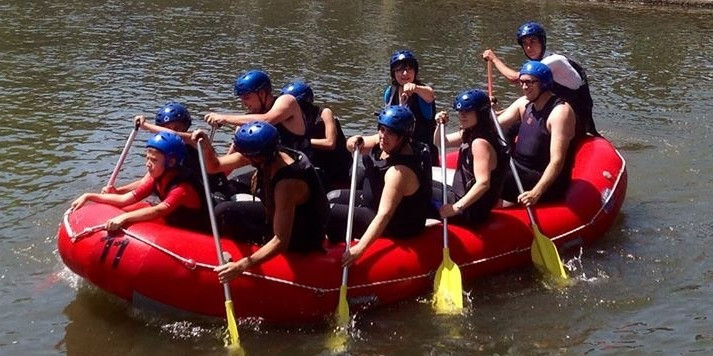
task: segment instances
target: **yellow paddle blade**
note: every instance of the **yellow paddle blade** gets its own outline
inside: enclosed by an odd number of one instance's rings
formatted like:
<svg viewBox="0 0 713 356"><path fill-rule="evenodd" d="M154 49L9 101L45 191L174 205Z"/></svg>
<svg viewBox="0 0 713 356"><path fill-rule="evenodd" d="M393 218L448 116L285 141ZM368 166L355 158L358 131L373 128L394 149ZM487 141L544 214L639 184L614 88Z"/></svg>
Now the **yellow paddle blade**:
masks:
<svg viewBox="0 0 713 356"><path fill-rule="evenodd" d="M349 308L347 300L347 285L341 285L340 289L338 305L334 316L336 327L327 340L327 349L333 354L340 354L345 352L348 339L348 330L350 318L349 312Z"/></svg>
<svg viewBox="0 0 713 356"><path fill-rule="evenodd" d="M340 286L339 300L335 316L336 325L342 327L348 326L349 321L349 308L347 300L347 286L345 285Z"/></svg>
<svg viewBox="0 0 713 356"><path fill-rule="evenodd" d="M436 273L434 281L434 287L433 306L437 314L456 314L461 312L463 308L463 298L461 274L459 268L450 258L448 248L443 248L443 260Z"/></svg>
<svg viewBox="0 0 713 356"><path fill-rule="evenodd" d="M542 273L560 279L566 279L568 278L555 245L551 240L540 232L537 225L533 223L532 227L534 238L531 250L531 254L533 262L537 269Z"/></svg>
<svg viewBox="0 0 713 356"><path fill-rule="evenodd" d="M332 355L338 354L342 354L346 352L348 339L349 339L348 331L347 327L337 327L328 337L326 346Z"/></svg>
<svg viewBox="0 0 713 356"><path fill-rule="evenodd" d="M234 310L232 300L226 300L225 302L227 323L228 324L229 344L228 346L235 345L239 347L239 338L236 320L234 313Z"/></svg>

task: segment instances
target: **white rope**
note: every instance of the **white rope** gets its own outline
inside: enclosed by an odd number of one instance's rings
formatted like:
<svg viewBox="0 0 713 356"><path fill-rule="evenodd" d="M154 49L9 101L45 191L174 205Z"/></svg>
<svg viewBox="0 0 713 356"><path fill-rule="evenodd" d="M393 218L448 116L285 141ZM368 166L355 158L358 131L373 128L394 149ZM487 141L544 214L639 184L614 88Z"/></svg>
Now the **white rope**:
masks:
<svg viewBox="0 0 713 356"><path fill-rule="evenodd" d="M198 267L210 269L214 269L217 265L197 262L192 259L184 257L166 248L122 228L122 232L128 236L144 243L182 262L186 268L191 269ZM615 182L609 194L604 200L602 206L594 216L586 223L553 238L555 240L566 237L594 224L610 202L619 184L626 166L624 158L616 151L622 161L622 166ZM243 272L243 275L266 280L291 286L310 290L321 294L335 292L339 292L339 286L332 288L322 288L299 283L275 277L249 272ZM429 272L412 276L398 278L357 285L350 285L347 289L357 289L399 283L424 278L429 278L435 274L435 270ZM73 242L77 239L105 228L103 225L99 225L85 228L84 230L75 235L69 224L68 217L70 211L68 209L64 216L64 224L65 228ZM458 264L460 268L469 267L481 263L483 263L509 255L521 253L528 251L530 247L518 249L492 256Z"/></svg>

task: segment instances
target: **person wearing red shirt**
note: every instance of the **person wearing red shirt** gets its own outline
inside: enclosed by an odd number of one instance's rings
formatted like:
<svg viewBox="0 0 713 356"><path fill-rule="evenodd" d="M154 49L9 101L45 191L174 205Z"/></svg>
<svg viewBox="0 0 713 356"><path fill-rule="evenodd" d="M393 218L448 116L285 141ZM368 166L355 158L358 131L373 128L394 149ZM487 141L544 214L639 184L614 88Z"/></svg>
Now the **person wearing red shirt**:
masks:
<svg viewBox="0 0 713 356"><path fill-rule="evenodd" d="M104 227L110 232L130 223L158 219L164 219L168 225L199 231L208 232L210 227L207 207L199 192L203 191L200 181L180 164L185 156L185 146L182 139L176 133L162 132L149 139L146 152L146 164L148 175L137 188L122 194L108 194L86 193L81 196L71 204L71 209L76 210L82 206L88 201L92 201L112 205L123 208L127 207L144 199L155 193L162 202L155 205L144 205L134 210L128 211L108 220Z"/></svg>

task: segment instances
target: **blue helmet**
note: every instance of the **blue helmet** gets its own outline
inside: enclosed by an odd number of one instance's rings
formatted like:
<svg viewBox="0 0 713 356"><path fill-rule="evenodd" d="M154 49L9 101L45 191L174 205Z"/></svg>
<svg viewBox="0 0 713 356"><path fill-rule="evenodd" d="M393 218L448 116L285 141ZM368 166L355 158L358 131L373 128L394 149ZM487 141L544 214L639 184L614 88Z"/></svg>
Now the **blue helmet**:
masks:
<svg viewBox="0 0 713 356"><path fill-rule="evenodd" d="M295 97L297 101L307 103L313 103L314 96L312 90L310 86L304 82L300 81L296 81L291 83L290 83L283 87L280 92L280 95L289 94Z"/></svg>
<svg viewBox="0 0 713 356"><path fill-rule="evenodd" d="M398 50L391 55L390 62L390 70L392 78L393 76L393 72L395 67L399 64L404 63L413 67L416 74L418 74L418 62L415 56L411 51L407 50Z"/></svg>
<svg viewBox="0 0 713 356"><path fill-rule="evenodd" d="M526 61L520 70L519 76L526 75L531 75L537 78L540 82L540 89L543 91L550 90L554 84L553 80L553 76L551 71L548 66L538 61L529 60L531 61Z"/></svg>
<svg viewBox="0 0 713 356"><path fill-rule="evenodd" d="M166 166L171 169L175 165L181 164L185 155L185 145L180 136L172 132L160 132L148 140L147 147L156 149L162 153L165 157L166 162L173 158L175 161L174 165Z"/></svg>
<svg viewBox="0 0 713 356"><path fill-rule="evenodd" d="M533 36L537 37L542 44L543 54L546 48L546 32L543 26L538 23L534 22L526 22L520 26L517 30L517 39L518 43L522 48L524 37Z"/></svg>
<svg viewBox="0 0 713 356"><path fill-rule="evenodd" d="M407 107L395 105L393 105L384 109L379 113L378 122L378 126L385 126L392 130L395 134L401 135L410 134L414 124L414 117L411 111Z"/></svg>
<svg viewBox="0 0 713 356"><path fill-rule="evenodd" d="M250 70L236 79L234 85L234 92L236 96L239 96L258 91L262 89L267 89L269 92L272 88L270 78L264 71L258 70Z"/></svg>
<svg viewBox="0 0 713 356"><path fill-rule="evenodd" d="M472 89L468 89L458 94L454 100L453 105L453 109L457 111L473 111L490 110L490 100L486 93L481 90Z"/></svg>
<svg viewBox="0 0 713 356"><path fill-rule="evenodd" d="M262 121L253 121L242 125L235 134L233 140L234 148L242 154L249 157L260 156L267 156L275 153L280 142L278 130L269 123Z"/></svg>
<svg viewBox="0 0 713 356"><path fill-rule="evenodd" d="M163 126L172 122L181 122L186 123L189 127L191 124L191 119L190 115L186 106L180 103L176 102L170 102L165 105L158 110L155 117L155 123L159 126Z"/></svg>

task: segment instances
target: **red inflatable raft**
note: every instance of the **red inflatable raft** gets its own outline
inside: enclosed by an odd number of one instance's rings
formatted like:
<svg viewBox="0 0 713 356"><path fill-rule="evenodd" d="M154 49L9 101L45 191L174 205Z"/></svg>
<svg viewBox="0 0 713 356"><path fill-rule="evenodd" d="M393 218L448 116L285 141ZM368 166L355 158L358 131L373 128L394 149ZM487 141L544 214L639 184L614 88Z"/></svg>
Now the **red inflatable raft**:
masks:
<svg viewBox="0 0 713 356"><path fill-rule="evenodd" d="M203 315L225 316L222 287L212 269L218 263L212 236L180 230L154 222L137 223L110 236L101 227L106 220L121 213L116 207L99 204L90 204L65 216L58 233L58 245L61 258L70 269L101 289L141 306L150 305ZM306 255L287 253L279 255L232 281L230 285L237 317L262 317L266 322L286 324L312 322L331 316L336 309L341 281L340 258L344 250L344 244L326 246L326 252ZM604 234L613 223L624 201L627 183L625 161L613 146L604 138L587 138L577 148L571 186L564 202L536 206L535 212L541 231L553 240L560 251L591 242ZM434 274L442 259L442 226L437 224L427 228L423 235L411 240L378 239L349 270L348 299L354 309L385 304L428 293L432 290ZM490 220L473 230L449 224L450 256L459 266L465 281L517 266L532 264L529 252L533 237L526 211L518 206L494 211ZM256 250L257 246L222 239L222 248L236 260ZM449 155L449 167L455 162L455 156Z"/></svg>

